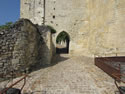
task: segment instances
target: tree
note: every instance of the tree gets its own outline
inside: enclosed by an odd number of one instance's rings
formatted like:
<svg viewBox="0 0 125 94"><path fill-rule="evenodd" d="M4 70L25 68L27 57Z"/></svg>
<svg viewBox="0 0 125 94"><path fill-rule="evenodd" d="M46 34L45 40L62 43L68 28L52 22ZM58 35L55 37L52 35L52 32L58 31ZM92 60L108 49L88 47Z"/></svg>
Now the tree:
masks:
<svg viewBox="0 0 125 94"><path fill-rule="evenodd" d="M1 25L0 28L0 30L5 29L9 29L13 24L13 22L8 22L4 25Z"/></svg>
<svg viewBox="0 0 125 94"><path fill-rule="evenodd" d="M69 35L64 31L62 32L57 36L56 43L61 43L61 41L64 41L69 40Z"/></svg>

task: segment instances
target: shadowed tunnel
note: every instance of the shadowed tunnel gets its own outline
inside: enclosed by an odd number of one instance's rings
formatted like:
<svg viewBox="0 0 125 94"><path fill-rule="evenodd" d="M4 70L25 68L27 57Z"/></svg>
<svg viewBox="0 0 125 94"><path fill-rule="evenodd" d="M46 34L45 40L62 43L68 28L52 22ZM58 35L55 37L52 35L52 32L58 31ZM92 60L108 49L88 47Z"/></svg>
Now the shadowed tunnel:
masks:
<svg viewBox="0 0 125 94"><path fill-rule="evenodd" d="M56 39L56 53L59 54L63 53L68 54L69 52L69 48L70 38L68 33L64 31L60 32L62 33L59 33Z"/></svg>

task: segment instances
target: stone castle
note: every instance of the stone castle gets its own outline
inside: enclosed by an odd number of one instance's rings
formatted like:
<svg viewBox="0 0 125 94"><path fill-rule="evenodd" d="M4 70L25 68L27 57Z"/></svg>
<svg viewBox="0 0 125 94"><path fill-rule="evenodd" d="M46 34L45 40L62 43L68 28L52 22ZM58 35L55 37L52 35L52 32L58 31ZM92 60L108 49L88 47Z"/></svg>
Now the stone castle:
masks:
<svg viewBox="0 0 125 94"><path fill-rule="evenodd" d="M27 18L31 20L34 24L38 24L40 25L44 24L52 26L52 27L58 32L53 35L52 36L52 40L55 46L56 46L56 39L59 34L63 31L67 32L69 36L70 40L69 47L69 53L73 55L82 55L80 54L87 56L108 56L125 55L125 30L124 32L125 24L125 8L124 3L125 5L125 0L62 0L21 0L21 10L20 14L21 18Z"/></svg>
<svg viewBox="0 0 125 94"><path fill-rule="evenodd" d="M36 66L36 70L37 68L42 66L51 64L52 59L54 55L57 51L57 45L58 47L57 38L63 33L67 33L66 39L68 43L66 45L67 49L65 50L71 55L78 55L76 56L83 55L89 57L102 56L100 57L107 56L125 56L125 30L124 32L125 24L125 0L62 0L21 0L20 16L21 20L17 21L9 30L0 30L0 75L10 74L14 71L19 73L26 71L32 71ZM56 30L56 33L51 33L52 29ZM6 75L9 77L11 75Z"/></svg>

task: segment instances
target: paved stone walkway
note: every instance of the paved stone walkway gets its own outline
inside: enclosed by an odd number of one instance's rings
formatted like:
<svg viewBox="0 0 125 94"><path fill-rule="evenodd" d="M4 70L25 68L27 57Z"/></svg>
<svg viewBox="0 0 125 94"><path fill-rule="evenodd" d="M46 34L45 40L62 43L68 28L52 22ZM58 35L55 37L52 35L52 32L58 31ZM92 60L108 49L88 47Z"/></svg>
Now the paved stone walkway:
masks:
<svg viewBox="0 0 125 94"><path fill-rule="evenodd" d="M76 57L65 55L58 56L60 55L56 56L54 60L52 61L56 63L56 64L52 66L41 69L30 74L30 77L28 77L26 86L25 87L23 90L23 93L30 94L115 94L115 90L116 92L117 90L114 84L114 80L101 70L94 65L94 60L91 58L82 56ZM22 83L18 85L15 87L20 87Z"/></svg>

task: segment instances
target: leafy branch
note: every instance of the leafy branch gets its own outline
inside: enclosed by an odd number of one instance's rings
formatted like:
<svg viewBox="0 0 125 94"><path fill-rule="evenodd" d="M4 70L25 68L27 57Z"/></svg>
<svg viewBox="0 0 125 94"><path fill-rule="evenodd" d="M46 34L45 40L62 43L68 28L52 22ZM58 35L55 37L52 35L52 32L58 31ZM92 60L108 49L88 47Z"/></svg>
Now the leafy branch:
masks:
<svg viewBox="0 0 125 94"><path fill-rule="evenodd" d="M5 29L9 29L13 24L13 22L8 22L4 25L1 25L0 28L0 30Z"/></svg>

